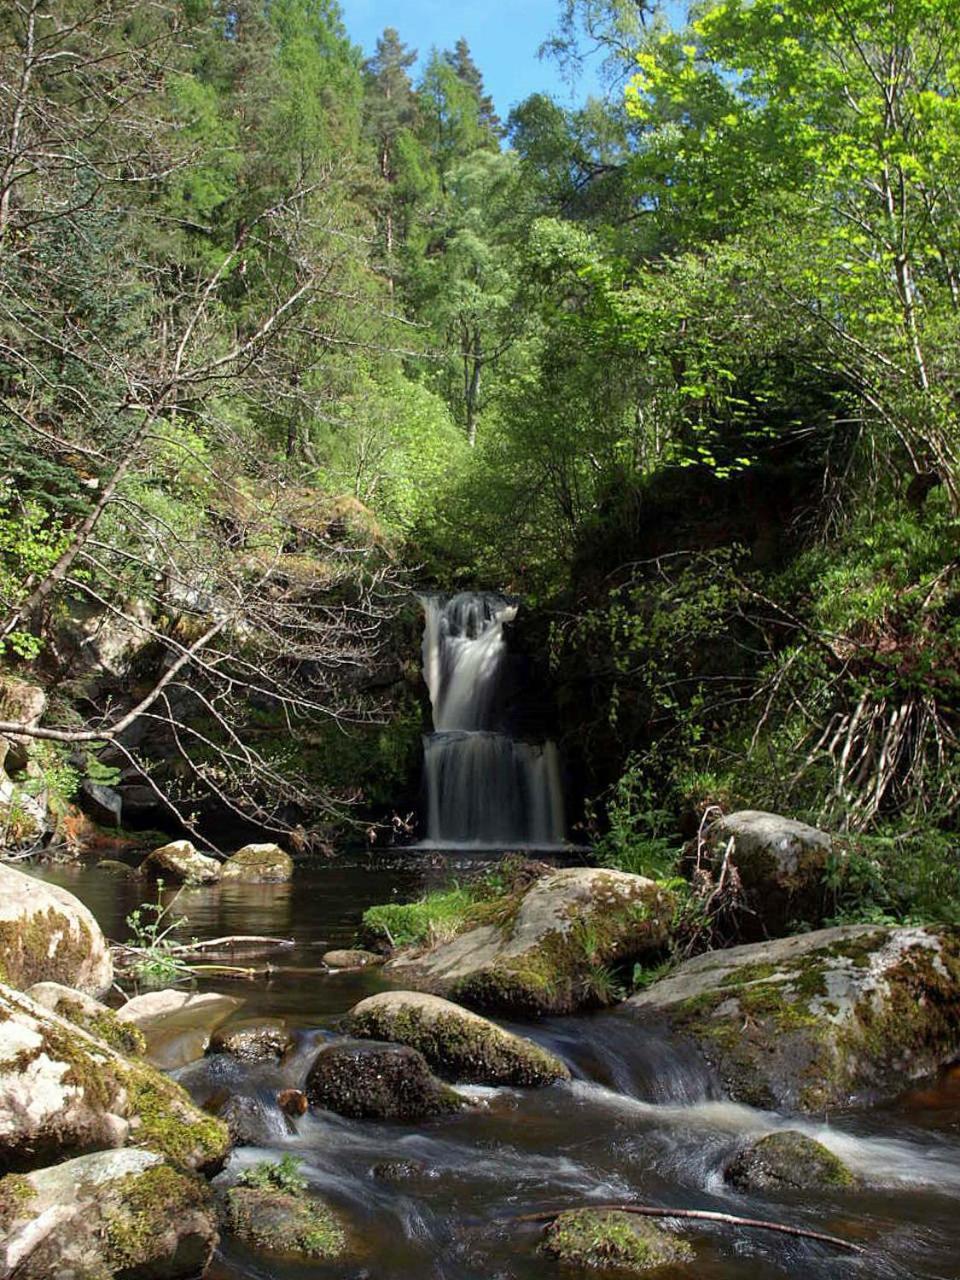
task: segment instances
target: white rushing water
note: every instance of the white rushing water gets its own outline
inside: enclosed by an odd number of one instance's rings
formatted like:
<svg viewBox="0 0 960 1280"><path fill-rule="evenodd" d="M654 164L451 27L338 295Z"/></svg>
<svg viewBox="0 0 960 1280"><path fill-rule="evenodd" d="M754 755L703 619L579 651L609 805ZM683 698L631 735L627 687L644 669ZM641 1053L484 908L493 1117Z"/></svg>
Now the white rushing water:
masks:
<svg viewBox="0 0 960 1280"><path fill-rule="evenodd" d="M431 698L434 732L424 739L427 834L422 845L441 848L481 848L562 847L566 831L559 755L555 743L520 740L499 729L503 668L508 655L504 626L516 617L518 607L500 596L483 593L462 593L448 600L434 596L424 597L423 673Z"/></svg>

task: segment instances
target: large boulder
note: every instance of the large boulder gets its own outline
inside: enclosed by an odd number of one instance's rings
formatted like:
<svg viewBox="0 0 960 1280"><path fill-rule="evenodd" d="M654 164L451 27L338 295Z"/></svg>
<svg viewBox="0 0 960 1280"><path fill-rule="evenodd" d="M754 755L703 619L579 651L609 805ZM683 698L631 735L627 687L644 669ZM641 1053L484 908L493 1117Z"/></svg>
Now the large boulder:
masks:
<svg viewBox="0 0 960 1280"><path fill-rule="evenodd" d="M738 873L743 895L743 910L738 920L740 935L746 942L790 933L800 921L816 925L822 923L826 901L824 876L834 847L830 835L808 824L768 812L746 810L726 815L710 825L706 832L704 849L715 874L719 873L728 850Z"/></svg>
<svg viewBox="0 0 960 1280"><path fill-rule="evenodd" d="M361 1001L347 1015L349 1034L359 1037L408 1045L421 1053L435 1072L450 1080L490 1085L534 1086L545 1085L569 1078L569 1071L561 1060L532 1041L504 1030L485 1018L437 996L424 993L391 991L377 994Z"/></svg>
<svg viewBox="0 0 960 1280"><path fill-rule="evenodd" d="M858 1179L840 1158L819 1142L800 1132L785 1130L766 1135L742 1148L724 1168L725 1180L740 1190L750 1192L851 1189L858 1184Z"/></svg>
<svg viewBox="0 0 960 1280"><path fill-rule="evenodd" d="M204 1271L218 1241L216 1216L209 1189L202 1179L175 1169L156 1154L144 1150L126 1149L92 1153L28 1174L12 1174L0 1180L0 1275L23 1280L49 1280L53 1277L151 1277L155 1280L190 1280Z"/></svg>
<svg viewBox="0 0 960 1280"><path fill-rule="evenodd" d="M37 982L50 981L63 983L96 997L110 989L113 979L113 964L107 941L90 911L66 890L0 864L0 980L23 989Z"/></svg>
<svg viewBox="0 0 960 1280"><path fill-rule="evenodd" d="M202 885L218 882L221 877L221 863L214 858L199 853L190 841L178 840L153 850L141 864L141 872L187 885Z"/></svg>
<svg viewBox="0 0 960 1280"><path fill-rule="evenodd" d="M317 1054L307 1076L305 1091L310 1104L352 1118L415 1120L456 1111L464 1105L461 1098L432 1074L424 1057L414 1049L402 1045L362 1041L345 1041L326 1045Z"/></svg>
<svg viewBox="0 0 960 1280"><path fill-rule="evenodd" d="M168 989L149 993L133 998L116 1013L120 1024L136 1029L144 1038L146 1058L155 1066L168 1071L175 1070L202 1057L208 1048L213 1032L243 1005L243 999L225 995Z"/></svg>
<svg viewBox="0 0 960 1280"><path fill-rule="evenodd" d="M293 875L294 865L292 857L274 843L245 845L222 865L222 880L246 883L275 883L289 881Z"/></svg>
<svg viewBox="0 0 960 1280"><path fill-rule="evenodd" d="M499 921L477 927L428 950L403 952L388 963L387 971L407 984L433 991L470 1006L524 1016L568 1012L612 1002L615 993L610 981L610 966L626 964L661 950L666 942L675 905L673 896L653 881L640 876L605 869L569 868L549 873L531 884Z"/></svg>
<svg viewBox="0 0 960 1280"><path fill-rule="evenodd" d="M133 1144L151 1150L184 1169L213 1169L223 1162L229 1146L226 1126L199 1111L181 1087L143 1061L127 1058L104 1041L12 988L0 984L0 1168L19 1170L35 1168L49 1160Z"/></svg>
<svg viewBox="0 0 960 1280"><path fill-rule="evenodd" d="M847 926L699 955L627 1002L625 1008L639 1019L664 1022L699 1049L733 1099L760 1107L813 1113L896 1095L911 1080L931 1074L960 1055L960 930L946 928Z"/></svg>

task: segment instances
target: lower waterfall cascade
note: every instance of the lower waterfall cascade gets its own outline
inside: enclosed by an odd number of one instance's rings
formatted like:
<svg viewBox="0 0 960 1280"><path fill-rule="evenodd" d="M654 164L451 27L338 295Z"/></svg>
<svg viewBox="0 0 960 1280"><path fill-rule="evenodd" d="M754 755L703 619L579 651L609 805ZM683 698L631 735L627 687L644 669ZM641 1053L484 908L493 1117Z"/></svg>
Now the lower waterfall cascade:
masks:
<svg viewBox="0 0 960 1280"><path fill-rule="evenodd" d="M424 766L426 833L420 847L451 848L563 848L565 841L565 814L559 753L553 741L530 741L507 732L503 692L508 649L503 628L517 616L518 606L500 595L464 592L448 599L438 596L421 596L424 611L423 672L432 705L433 731L424 739Z"/></svg>

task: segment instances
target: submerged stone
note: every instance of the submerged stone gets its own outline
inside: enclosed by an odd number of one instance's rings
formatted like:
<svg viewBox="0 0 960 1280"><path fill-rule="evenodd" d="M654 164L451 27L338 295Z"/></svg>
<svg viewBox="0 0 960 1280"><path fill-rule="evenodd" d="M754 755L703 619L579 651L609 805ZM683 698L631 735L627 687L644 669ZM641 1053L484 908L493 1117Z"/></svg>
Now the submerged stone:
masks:
<svg viewBox="0 0 960 1280"><path fill-rule="evenodd" d="M487 1019L440 997L418 992L383 992L363 1000L350 1011L347 1020L350 1033L364 1038L406 1044L422 1053L433 1070L451 1080L492 1085L537 1086L569 1079L569 1071L561 1060L532 1041L506 1031Z"/></svg>
<svg viewBox="0 0 960 1280"><path fill-rule="evenodd" d="M725 1179L740 1190L750 1191L825 1189L848 1189L858 1185L858 1180L839 1157L822 1144L800 1132L787 1130L768 1134L739 1151L727 1165L724 1171Z"/></svg>
<svg viewBox="0 0 960 1280"><path fill-rule="evenodd" d="M424 1057L415 1050L404 1045L378 1043L371 1041L344 1041L325 1046L318 1053L307 1076L305 1091L310 1104L353 1118L415 1120L458 1111L464 1106L463 1099L432 1074Z"/></svg>
<svg viewBox="0 0 960 1280"><path fill-rule="evenodd" d="M645 1218L618 1211L582 1209L562 1213L546 1228L541 1246L542 1250L566 1266L585 1269L616 1272L621 1275L645 1275L669 1268L671 1277L688 1273L676 1271L678 1265L693 1261L695 1254L690 1244L681 1238L658 1227Z"/></svg>
<svg viewBox="0 0 960 1280"><path fill-rule="evenodd" d="M120 1022L137 1028L145 1039L147 1059L155 1066L168 1071L177 1069L202 1057L208 1048L213 1032L243 1005L243 999L219 994L167 989L134 997L116 1013Z"/></svg>

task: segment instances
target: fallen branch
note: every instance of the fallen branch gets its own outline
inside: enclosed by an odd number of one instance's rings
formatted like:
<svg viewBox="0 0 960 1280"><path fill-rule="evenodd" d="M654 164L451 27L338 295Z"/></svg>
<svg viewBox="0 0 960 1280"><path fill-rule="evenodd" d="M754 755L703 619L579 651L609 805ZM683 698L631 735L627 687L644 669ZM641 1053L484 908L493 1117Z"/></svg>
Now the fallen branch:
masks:
<svg viewBox="0 0 960 1280"><path fill-rule="evenodd" d="M746 1218L726 1213L706 1210L681 1209L629 1204L591 1204L581 1207L598 1212L619 1212L649 1217L703 1220L735 1226L766 1230L801 1238L811 1239L853 1252L862 1254L866 1252L864 1248L844 1239L820 1232L759 1219ZM535 1223L552 1221L569 1209L558 1209L532 1214L522 1215L512 1220L519 1223Z"/></svg>

